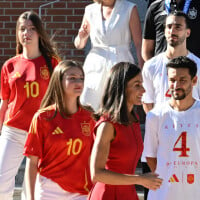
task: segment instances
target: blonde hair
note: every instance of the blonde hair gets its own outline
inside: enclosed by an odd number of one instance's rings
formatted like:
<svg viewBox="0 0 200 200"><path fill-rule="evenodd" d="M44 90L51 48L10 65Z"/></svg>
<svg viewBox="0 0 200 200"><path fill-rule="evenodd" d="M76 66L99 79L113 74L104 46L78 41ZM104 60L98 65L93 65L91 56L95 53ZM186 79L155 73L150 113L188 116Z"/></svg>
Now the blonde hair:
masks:
<svg viewBox="0 0 200 200"><path fill-rule="evenodd" d="M42 100L40 108L44 108L53 104L56 104L57 108L61 115L61 116L65 118L65 111L63 102L65 102L64 90L62 84L62 80L65 73L68 69L76 67L80 69L84 76L84 70L83 72L82 64L76 61L70 60L64 60L60 62L59 63L55 68L52 74L48 87L44 96ZM79 106L80 105L79 100L79 98L77 98L77 102ZM56 114L55 112L55 114L54 117Z"/></svg>

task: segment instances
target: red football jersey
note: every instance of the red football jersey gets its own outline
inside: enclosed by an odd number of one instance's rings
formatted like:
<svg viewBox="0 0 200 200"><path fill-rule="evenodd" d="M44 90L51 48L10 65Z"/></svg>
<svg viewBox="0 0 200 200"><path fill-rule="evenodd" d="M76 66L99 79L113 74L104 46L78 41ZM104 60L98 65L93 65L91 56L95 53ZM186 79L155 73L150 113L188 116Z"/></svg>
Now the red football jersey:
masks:
<svg viewBox="0 0 200 200"><path fill-rule="evenodd" d="M5 100L9 100L8 104L8 108L6 112L4 124L17 128L28 131L30 124L32 118L35 112L39 109L41 101L46 91L50 78L50 74L45 60L43 56L41 56L35 59L25 59L22 55L18 55L6 61L2 68L1 75L1 99ZM53 57L52 59L52 63L53 69L57 65L59 61L57 58Z"/></svg>
<svg viewBox="0 0 200 200"><path fill-rule="evenodd" d="M93 139L92 132L94 125L94 121L91 116L91 113L81 108L74 114L64 119L58 111L56 115L52 120L52 117L55 112L55 104L39 111L35 114L30 127L29 132L25 146L24 156L33 155L39 157L39 163L38 170L41 175L46 177L59 184L66 191L74 193L87 194L91 188L92 184L90 177L89 166L89 159L93 143Z"/></svg>

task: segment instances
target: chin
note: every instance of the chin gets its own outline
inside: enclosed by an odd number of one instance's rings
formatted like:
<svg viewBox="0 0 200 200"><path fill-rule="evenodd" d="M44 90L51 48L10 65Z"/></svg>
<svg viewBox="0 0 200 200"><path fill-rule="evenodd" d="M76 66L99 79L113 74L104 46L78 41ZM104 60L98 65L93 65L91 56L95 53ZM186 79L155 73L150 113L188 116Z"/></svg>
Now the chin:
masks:
<svg viewBox="0 0 200 200"><path fill-rule="evenodd" d="M138 106L143 104L142 103L141 101L139 102L134 103L134 105Z"/></svg>

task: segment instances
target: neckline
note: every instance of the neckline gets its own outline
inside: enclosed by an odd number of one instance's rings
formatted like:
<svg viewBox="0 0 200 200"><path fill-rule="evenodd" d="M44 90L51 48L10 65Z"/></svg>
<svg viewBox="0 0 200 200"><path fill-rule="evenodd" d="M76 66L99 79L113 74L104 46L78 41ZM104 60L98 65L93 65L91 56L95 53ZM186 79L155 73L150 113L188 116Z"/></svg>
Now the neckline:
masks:
<svg viewBox="0 0 200 200"><path fill-rule="evenodd" d="M197 103L197 100L194 100L194 102L188 109L181 111L180 111L173 109L174 108L170 105L170 101L171 100L167 101L167 104L170 109L170 111L172 111L176 113L181 113L179 114L184 113L185 113L185 112L190 110L193 109L193 106L194 108Z"/></svg>
<svg viewBox="0 0 200 200"><path fill-rule="evenodd" d="M166 51L162 54L164 54L165 60L167 60L168 61L174 59L172 58L168 58L167 56L167 52ZM189 57L190 53L189 49L188 51L187 49L187 54L184 56Z"/></svg>
<svg viewBox="0 0 200 200"><path fill-rule="evenodd" d="M115 8L117 4L117 1L119 0L116 0L114 4L110 15L108 19L104 19L103 16L103 5L101 2L100 6L100 10L102 22L104 22L105 24L105 22L109 23L111 18L112 18Z"/></svg>
<svg viewBox="0 0 200 200"><path fill-rule="evenodd" d="M26 58L22 55L24 54L21 54L21 58L25 60L36 60L41 57L43 56L41 55L37 56L39 57L31 58Z"/></svg>

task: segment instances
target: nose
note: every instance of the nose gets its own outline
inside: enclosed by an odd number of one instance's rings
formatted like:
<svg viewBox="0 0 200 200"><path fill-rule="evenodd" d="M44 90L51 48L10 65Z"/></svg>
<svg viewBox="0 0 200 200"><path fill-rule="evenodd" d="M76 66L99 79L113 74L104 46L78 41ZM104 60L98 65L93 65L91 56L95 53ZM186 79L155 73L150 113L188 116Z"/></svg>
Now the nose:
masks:
<svg viewBox="0 0 200 200"><path fill-rule="evenodd" d="M27 33L28 32L28 28L26 28L28 27L24 28L24 32Z"/></svg>
<svg viewBox="0 0 200 200"><path fill-rule="evenodd" d="M82 86L84 83L83 79L79 78L76 78L74 81L75 85L80 86Z"/></svg>
<svg viewBox="0 0 200 200"><path fill-rule="evenodd" d="M29 29L25 29L24 32L25 35L27 35L29 31L27 30Z"/></svg>
<svg viewBox="0 0 200 200"><path fill-rule="evenodd" d="M176 29L174 29L176 28L172 25L170 29L169 30L170 34L174 34Z"/></svg>
<svg viewBox="0 0 200 200"><path fill-rule="evenodd" d="M143 86L141 88L143 94L145 92L145 88Z"/></svg>
<svg viewBox="0 0 200 200"><path fill-rule="evenodd" d="M179 81L175 81L173 85L174 90L175 89L179 88L180 84L179 85Z"/></svg>
<svg viewBox="0 0 200 200"><path fill-rule="evenodd" d="M142 95L145 91L144 87L143 86L142 84L140 87L140 91Z"/></svg>
<svg viewBox="0 0 200 200"><path fill-rule="evenodd" d="M27 35L27 34L30 35L32 34L32 30L28 28L27 27L24 31L24 34Z"/></svg>
<svg viewBox="0 0 200 200"><path fill-rule="evenodd" d="M78 78L74 81L77 83L83 83L84 82L82 78Z"/></svg>

